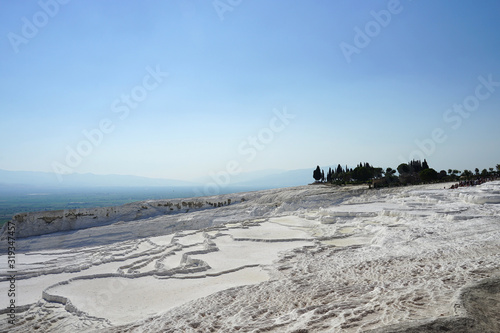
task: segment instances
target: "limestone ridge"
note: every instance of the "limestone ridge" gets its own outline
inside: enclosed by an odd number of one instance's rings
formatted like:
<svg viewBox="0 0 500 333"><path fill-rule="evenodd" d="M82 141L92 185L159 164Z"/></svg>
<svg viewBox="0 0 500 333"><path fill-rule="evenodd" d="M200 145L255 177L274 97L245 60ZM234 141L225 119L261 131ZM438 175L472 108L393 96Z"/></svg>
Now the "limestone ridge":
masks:
<svg viewBox="0 0 500 333"><path fill-rule="evenodd" d="M16 229L16 238L22 238L36 236L57 232L75 230L108 225L118 222L124 222L155 217L163 215L177 214L212 208L216 208L230 205L232 201L224 196L214 198L220 201L212 202L214 197L202 198L158 200L150 200L131 203L120 206L108 207L73 209L25 213L21 213L14 215L11 221L15 223ZM3 227L0 233L0 240L5 240L7 236L7 222Z"/></svg>

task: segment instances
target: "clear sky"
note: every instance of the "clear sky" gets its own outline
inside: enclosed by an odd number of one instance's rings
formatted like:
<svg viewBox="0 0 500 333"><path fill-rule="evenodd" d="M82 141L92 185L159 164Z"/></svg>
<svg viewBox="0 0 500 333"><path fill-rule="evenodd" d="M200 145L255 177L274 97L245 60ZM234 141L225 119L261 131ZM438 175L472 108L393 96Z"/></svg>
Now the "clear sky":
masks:
<svg viewBox="0 0 500 333"><path fill-rule="evenodd" d="M500 162L500 1L467 1L404 0L398 1L320 0L316 1L254 0L88 1L68 0L14 1L0 0L0 169L134 175L178 179L191 179L226 170L234 172L268 169L296 169L341 163L353 166L360 162L369 162L375 166L393 167L412 158L424 158L436 169L468 169L492 167Z"/></svg>

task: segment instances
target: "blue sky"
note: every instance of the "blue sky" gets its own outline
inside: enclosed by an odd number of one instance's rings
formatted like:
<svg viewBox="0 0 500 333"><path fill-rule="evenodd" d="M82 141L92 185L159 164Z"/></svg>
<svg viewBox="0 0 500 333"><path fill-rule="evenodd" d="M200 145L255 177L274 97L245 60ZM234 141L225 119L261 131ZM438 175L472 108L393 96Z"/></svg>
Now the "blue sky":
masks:
<svg viewBox="0 0 500 333"><path fill-rule="evenodd" d="M71 0L12 1L0 0L0 113L0 169L134 175L179 179L191 179L225 171L242 172L266 169L296 169L341 163L353 166L362 161L383 167L393 167L412 158L426 158L435 169L468 169L492 167L500 162L498 143L500 139L500 3L496 1L349 1L178 0L174 1L86 1Z"/></svg>

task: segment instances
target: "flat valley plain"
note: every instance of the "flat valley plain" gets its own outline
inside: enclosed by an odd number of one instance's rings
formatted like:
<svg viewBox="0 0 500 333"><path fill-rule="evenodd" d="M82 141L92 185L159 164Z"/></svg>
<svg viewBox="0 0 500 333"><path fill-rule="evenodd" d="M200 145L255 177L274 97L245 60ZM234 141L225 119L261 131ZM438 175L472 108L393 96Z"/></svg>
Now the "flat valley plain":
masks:
<svg viewBox="0 0 500 333"><path fill-rule="evenodd" d="M117 187L92 187L66 188L19 186L6 186L0 187L0 228L16 214L27 212L50 211L57 210L102 207L117 206L133 202L145 200L180 198L187 198L195 196L196 193L204 193L199 187L184 186L156 187ZM255 187L227 186L218 189L220 194L238 192L259 190L263 187Z"/></svg>

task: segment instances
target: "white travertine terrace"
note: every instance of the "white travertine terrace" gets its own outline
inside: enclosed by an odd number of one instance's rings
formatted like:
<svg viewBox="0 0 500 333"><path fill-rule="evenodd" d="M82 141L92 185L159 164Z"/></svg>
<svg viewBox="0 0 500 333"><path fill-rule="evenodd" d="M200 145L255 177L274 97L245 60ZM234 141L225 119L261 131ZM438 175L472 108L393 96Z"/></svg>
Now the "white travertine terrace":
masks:
<svg viewBox="0 0 500 333"><path fill-rule="evenodd" d="M17 315L18 325L7 325L6 313L0 314L0 331L78 332L83 331L122 332L358 332L373 330L380 332L434 332L431 327L446 327L455 332L473 332L500 327L500 319L492 315L491 322L477 319L481 313L499 313L500 293L500 182L490 182L480 186L450 190L443 184L372 190L361 187L308 186L201 198L141 202L118 207L62 212L29 214L22 217L22 235L34 235L18 239L17 304L21 311ZM5 295L9 285L1 279L0 294ZM6 255L1 255L0 262L2 272L6 270ZM485 311L477 295L490 302ZM227 203L214 208L213 202Z"/></svg>

